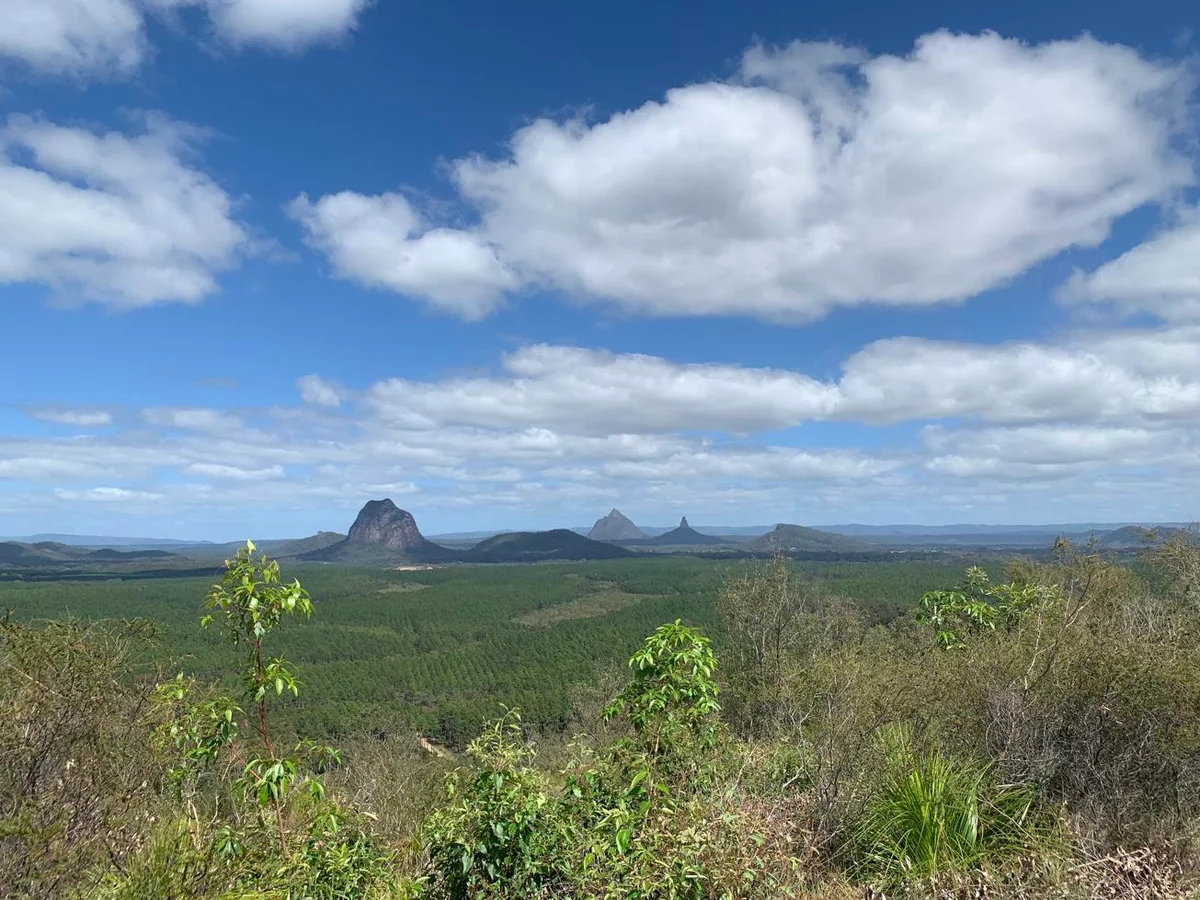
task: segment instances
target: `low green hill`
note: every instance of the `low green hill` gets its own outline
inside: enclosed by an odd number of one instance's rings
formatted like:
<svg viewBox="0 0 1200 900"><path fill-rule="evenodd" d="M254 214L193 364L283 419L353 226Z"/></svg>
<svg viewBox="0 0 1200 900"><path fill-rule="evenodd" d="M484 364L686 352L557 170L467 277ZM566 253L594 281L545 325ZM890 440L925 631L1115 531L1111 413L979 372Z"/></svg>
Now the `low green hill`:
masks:
<svg viewBox="0 0 1200 900"><path fill-rule="evenodd" d="M591 560L624 558L635 555L632 551L618 546L590 539L568 529L557 529L549 531L506 533L485 540L459 556L465 562L530 562L544 560Z"/></svg>
<svg viewBox="0 0 1200 900"><path fill-rule="evenodd" d="M752 552L771 552L777 550L784 552L841 552L870 551L879 549L866 542L834 533L792 524L778 524L771 532L753 540L745 548Z"/></svg>
<svg viewBox="0 0 1200 900"><path fill-rule="evenodd" d="M269 552L278 557L293 557L323 549L343 541L346 536L337 532L321 531L313 535L303 538L279 542L277 546L267 548L266 552Z"/></svg>

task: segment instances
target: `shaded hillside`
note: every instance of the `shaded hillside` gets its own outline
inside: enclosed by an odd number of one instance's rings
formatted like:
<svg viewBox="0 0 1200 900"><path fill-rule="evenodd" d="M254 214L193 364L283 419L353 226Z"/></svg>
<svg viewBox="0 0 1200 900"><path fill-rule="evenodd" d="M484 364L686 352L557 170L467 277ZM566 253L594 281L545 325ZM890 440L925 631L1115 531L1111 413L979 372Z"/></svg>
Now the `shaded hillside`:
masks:
<svg viewBox="0 0 1200 900"><path fill-rule="evenodd" d="M51 545L44 543L40 545L15 542L2 542L0 546L0 564L15 565L44 565L48 563L56 563L75 558L83 554L72 556L50 550L49 547L61 547L65 550L69 549L62 545Z"/></svg>
<svg viewBox="0 0 1200 900"><path fill-rule="evenodd" d="M640 528L618 510L614 508L605 516L600 519L594 524L587 537L593 540L615 542L645 539L646 535Z"/></svg>
<svg viewBox="0 0 1200 900"><path fill-rule="evenodd" d="M347 536L337 532L320 531L315 534L304 538L280 541L278 545L268 551L279 557L289 557L300 556L307 553L324 549L345 540Z"/></svg>
<svg viewBox="0 0 1200 900"><path fill-rule="evenodd" d="M102 548L91 553L89 558L96 560L119 561L148 560L158 560L178 558L179 554L162 550L140 550L122 551L109 548Z"/></svg>
<svg viewBox="0 0 1200 900"><path fill-rule="evenodd" d="M107 548L96 550L53 542L22 543L18 542L0 542L0 565L23 567L54 567L117 563L137 561L179 559L177 554L159 550L120 551Z"/></svg>
<svg viewBox="0 0 1200 900"><path fill-rule="evenodd" d="M735 543L735 539L719 536L703 534L691 528L685 515L678 527L655 537L633 542L626 542L631 546L711 546Z"/></svg>
<svg viewBox="0 0 1200 900"><path fill-rule="evenodd" d="M411 513L398 507L389 499L370 501L364 505L345 538L322 548L299 554L298 558L307 561L337 562L354 565L398 565L417 562L441 562L452 561L458 557L454 552L429 541L422 536Z"/></svg>
<svg viewBox="0 0 1200 900"><path fill-rule="evenodd" d="M459 557L464 562L490 563L513 562L532 562L546 560L590 560L623 558L635 555L632 551L615 545L590 539L568 529L558 529L541 532L523 532L500 534L483 541Z"/></svg>
<svg viewBox="0 0 1200 900"><path fill-rule="evenodd" d="M745 546L752 552L771 552L777 550L785 552L844 552L869 551L874 549L869 543L842 535L797 525L787 524L779 524L769 533L753 540Z"/></svg>
<svg viewBox="0 0 1200 900"><path fill-rule="evenodd" d="M1132 525L1124 527L1099 535L1096 539L1096 543L1101 547L1109 549L1142 549L1155 542L1166 540L1176 535L1187 533L1188 529L1173 527L1162 527L1150 529Z"/></svg>
<svg viewBox="0 0 1200 900"><path fill-rule="evenodd" d="M114 549L171 549L207 542L165 538L126 537L101 535L84 535L49 533L42 533L32 535L0 537L0 542L7 542L28 544L53 543L87 549L109 548Z"/></svg>

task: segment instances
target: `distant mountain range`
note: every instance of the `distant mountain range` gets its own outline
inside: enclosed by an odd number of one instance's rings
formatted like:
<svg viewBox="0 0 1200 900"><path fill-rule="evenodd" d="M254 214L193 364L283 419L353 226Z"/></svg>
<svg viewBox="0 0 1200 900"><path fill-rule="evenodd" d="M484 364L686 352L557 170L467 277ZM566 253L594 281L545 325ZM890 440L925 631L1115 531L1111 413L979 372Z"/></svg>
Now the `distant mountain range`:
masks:
<svg viewBox="0 0 1200 900"><path fill-rule="evenodd" d="M634 555L637 550L732 549L758 554L774 551L819 553L872 552L901 547L1006 549L1045 548L1059 535L1079 542L1094 538L1099 546L1120 551L1144 546L1144 527L1157 527L1160 538L1186 526L1176 523L1077 523L1042 525L875 525L847 524L819 527L793 525L692 528L684 516L676 529L640 527L615 508L588 529L556 529L534 532L465 532L441 536L446 545L422 536L412 515L386 499L367 502L346 535L325 531L300 539L257 540L258 549L275 557L358 565L392 565L459 562L517 562L554 559L603 559ZM55 534L40 534L0 541L0 566L100 565L178 558L218 561L232 555L244 542L219 543L171 539Z"/></svg>
<svg viewBox="0 0 1200 900"><path fill-rule="evenodd" d="M67 545L61 542L43 541L29 543L6 541L0 543L0 566L34 567L39 566L57 566L65 564L95 563L106 564L121 562L160 560L179 558L177 554L162 550L135 550L125 551L109 548L92 549L87 547Z"/></svg>
<svg viewBox="0 0 1200 900"><path fill-rule="evenodd" d="M1034 533L1056 535L1102 533L1129 526L1144 527L1183 527L1183 523L1141 523L1119 522L1115 523L1081 523L997 525L979 524L918 525L906 524L878 525L846 524L813 526L820 530L855 536L920 536L937 535Z"/></svg>
<svg viewBox="0 0 1200 900"><path fill-rule="evenodd" d="M115 548L130 547L143 549L161 546L165 549L175 546L190 546L198 544L212 544L206 541L191 541L163 538L152 538L41 533L32 535L0 537L0 542L33 544L54 543L70 546L92 548Z"/></svg>
<svg viewBox="0 0 1200 900"><path fill-rule="evenodd" d="M1154 539L1165 540L1188 529L1182 526L1168 527L1167 526L1149 529L1138 526L1127 526L1106 533L1097 537L1097 543L1102 547L1110 549L1133 549L1143 547Z"/></svg>
<svg viewBox="0 0 1200 900"><path fill-rule="evenodd" d="M412 514L398 507L389 499L367 502L343 540L299 555L301 560L374 565L393 565L448 562L481 563L525 562L560 559L582 560L619 558L634 555L630 551L612 544L592 540L568 529L533 532L502 533L485 539L468 549L453 549L433 543L422 535Z"/></svg>

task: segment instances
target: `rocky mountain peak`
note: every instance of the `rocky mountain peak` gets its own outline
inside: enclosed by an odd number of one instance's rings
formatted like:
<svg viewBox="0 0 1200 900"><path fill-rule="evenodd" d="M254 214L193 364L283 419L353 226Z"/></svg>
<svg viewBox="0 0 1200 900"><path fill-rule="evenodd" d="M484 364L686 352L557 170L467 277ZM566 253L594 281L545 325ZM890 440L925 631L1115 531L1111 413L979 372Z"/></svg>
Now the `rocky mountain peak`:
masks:
<svg viewBox="0 0 1200 900"><path fill-rule="evenodd" d="M689 529L690 526L685 515L681 519L680 525L678 527L681 529Z"/></svg>
<svg viewBox="0 0 1200 900"><path fill-rule="evenodd" d="M638 540L644 538L645 534L630 520L617 509L613 508L609 514L597 521L589 532L588 537L593 540L606 541L615 541Z"/></svg>
<svg viewBox="0 0 1200 900"><path fill-rule="evenodd" d="M399 550L423 549L427 542L421 534L411 513L396 506L391 499L368 501L359 513L347 535L347 543Z"/></svg>

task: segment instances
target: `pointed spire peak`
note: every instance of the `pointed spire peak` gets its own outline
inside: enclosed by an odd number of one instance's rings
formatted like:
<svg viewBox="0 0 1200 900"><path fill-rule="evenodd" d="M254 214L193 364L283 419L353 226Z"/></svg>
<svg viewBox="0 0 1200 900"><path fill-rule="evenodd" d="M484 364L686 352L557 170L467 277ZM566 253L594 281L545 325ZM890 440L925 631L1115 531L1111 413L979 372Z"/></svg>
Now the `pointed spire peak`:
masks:
<svg viewBox="0 0 1200 900"><path fill-rule="evenodd" d="M612 517L622 517L622 513L618 509L614 507L607 516Z"/></svg>
<svg viewBox="0 0 1200 900"><path fill-rule="evenodd" d="M688 522L686 516L682 516L679 528L688 528L690 527Z"/></svg>

